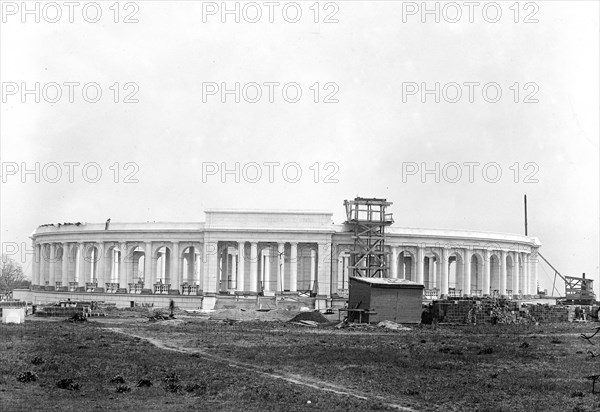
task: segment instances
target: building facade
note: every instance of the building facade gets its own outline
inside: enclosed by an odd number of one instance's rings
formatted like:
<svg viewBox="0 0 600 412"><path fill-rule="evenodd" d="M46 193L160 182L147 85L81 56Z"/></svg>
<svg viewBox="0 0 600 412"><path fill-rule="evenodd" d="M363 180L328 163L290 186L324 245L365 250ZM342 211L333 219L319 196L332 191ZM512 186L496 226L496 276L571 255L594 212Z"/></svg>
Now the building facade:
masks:
<svg viewBox="0 0 600 412"><path fill-rule="evenodd" d="M233 296L243 298L255 296L296 295L315 298L319 305L324 305L331 296L345 296L348 289L350 252L353 248L353 234L347 225L334 225L330 212L298 211L207 210L204 223L87 223L42 225L31 236L35 255L32 278L32 290L34 301L76 293L78 297L90 295L89 300L110 300L119 296L134 301L136 297L145 301L175 296L184 297L190 306L212 309L219 297ZM519 235L431 229L398 228L392 227L387 231L388 277L410 280L425 285L425 299L445 296L478 296L489 295L524 296L537 294L537 250L541 246L537 238Z"/></svg>

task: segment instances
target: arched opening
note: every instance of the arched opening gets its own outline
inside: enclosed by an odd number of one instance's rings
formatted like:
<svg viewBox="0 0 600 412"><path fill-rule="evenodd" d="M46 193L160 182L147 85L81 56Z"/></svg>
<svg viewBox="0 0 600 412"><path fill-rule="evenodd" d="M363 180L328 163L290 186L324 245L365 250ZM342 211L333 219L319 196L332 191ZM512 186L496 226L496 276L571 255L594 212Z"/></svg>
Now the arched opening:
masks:
<svg viewBox="0 0 600 412"><path fill-rule="evenodd" d="M68 270L68 256L63 245L57 246L56 253L57 256L56 261L57 268L55 272L55 280L56 290L68 291L66 281L63 285L64 274L64 270Z"/></svg>
<svg viewBox="0 0 600 412"><path fill-rule="evenodd" d="M68 291L76 291L79 285L77 274L78 252L78 245L73 245L68 249L67 258L69 262L68 271Z"/></svg>
<svg viewBox="0 0 600 412"><path fill-rule="evenodd" d="M471 270L471 285L470 283L471 290L466 293L470 293L473 296L483 296L483 257L477 253L473 253L470 260Z"/></svg>
<svg viewBox="0 0 600 412"><path fill-rule="evenodd" d="M300 295L310 296L315 293L316 281L317 259L317 249L312 245L304 244L298 246L298 263L297 284L297 288ZM348 276L353 276L350 272Z"/></svg>
<svg viewBox="0 0 600 412"><path fill-rule="evenodd" d="M218 248L219 252L218 265L219 265L218 276L219 284L218 289L221 294L233 294L236 288L238 260L237 244L230 242L219 242ZM188 267L187 270L189 272L194 270Z"/></svg>
<svg viewBox="0 0 600 412"><path fill-rule="evenodd" d="M94 244L89 244L84 247L84 259L85 261L83 267L83 279L85 279L85 288L86 292L93 292L98 286L97 282L98 280L98 262L101 257L98 249Z"/></svg>
<svg viewBox="0 0 600 412"><path fill-rule="evenodd" d="M424 259L424 272L423 281L425 288L425 297L429 299L437 299L439 296L439 291L440 287L439 282L439 264L440 260L438 255L433 252L429 252Z"/></svg>
<svg viewBox="0 0 600 412"><path fill-rule="evenodd" d="M182 271L182 294L187 295L196 295L199 289L200 282L199 277L200 272L199 267L199 261L200 259L198 251L194 246L188 246L182 250L182 260L183 264ZM233 256L237 259L238 256ZM240 255L237 252L236 255Z"/></svg>
<svg viewBox="0 0 600 412"><path fill-rule="evenodd" d="M514 265L512 256L510 254L506 256L506 274L507 278L506 287L506 291L504 292L507 296L511 296L517 293L517 291L513 290L515 272L514 271Z"/></svg>
<svg viewBox="0 0 600 412"><path fill-rule="evenodd" d="M450 253L448 260L448 279L449 277L448 286L449 290L448 291L449 296L454 297L458 297L463 295L464 277L464 266L463 259L461 254L457 252Z"/></svg>
<svg viewBox="0 0 600 412"><path fill-rule="evenodd" d="M398 278L408 280L414 280L413 268L415 261L414 256L409 251L403 250L398 256L397 271L398 269Z"/></svg>
<svg viewBox="0 0 600 412"><path fill-rule="evenodd" d="M145 280L144 272L145 264L145 250L139 245L134 245L129 248L125 262L125 264L130 265L130 272L127 276L127 286L129 293L137 294L141 294L144 288Z"/></svg>
<svg viewBox="0 0 600 412"><path fill-rule="evenodd" d="M337 283L337 293L344 296L348 295L349 289L349 277L352 274L349 272L350 256L350 249L344 249L339 255L338 260Z"/></svg>
<svg viewBox="0 0 600 412"><path fill-rule="evenodd" d="M119 275L121 263L121 253L117 245L111 245L106 247L104 256L105 262L105 268L108 273L105 277L105 293L116 293L120 286L119 279Z"/></svg>
<svg viewBox="0 0 600 412"><path fill-rule="evenodd" d="M165 246L160 246L156 251L154 255L154 259L156 259L156 282L154 286L154 294L168 294L170 287L170 273L171 269L170 265L171 257L171 249Z"/></svg>
<svg viewBox="0 0 600 412"><path fill-rule="evenodd" d="M50 286L49 276L50 270L50 264L51 260L50 251L50 244L42 244L40 251L41 253L41 260L40 277L41 275L40 285L44 286Z"/></svg>

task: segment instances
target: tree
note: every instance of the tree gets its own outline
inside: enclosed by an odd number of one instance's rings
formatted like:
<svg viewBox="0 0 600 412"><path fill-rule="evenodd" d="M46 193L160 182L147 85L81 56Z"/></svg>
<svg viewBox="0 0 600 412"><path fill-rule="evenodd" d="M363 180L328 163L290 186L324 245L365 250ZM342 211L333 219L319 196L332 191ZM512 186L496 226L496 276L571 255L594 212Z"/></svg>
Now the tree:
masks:
<svg viewBox="0 0 600 412"><path fill-rule="evenodd" d="M16 288L29 287L30 282L26 280L21 265L9 256L2 254L1 259L0 291L4 293L11 291Z"/></svg>

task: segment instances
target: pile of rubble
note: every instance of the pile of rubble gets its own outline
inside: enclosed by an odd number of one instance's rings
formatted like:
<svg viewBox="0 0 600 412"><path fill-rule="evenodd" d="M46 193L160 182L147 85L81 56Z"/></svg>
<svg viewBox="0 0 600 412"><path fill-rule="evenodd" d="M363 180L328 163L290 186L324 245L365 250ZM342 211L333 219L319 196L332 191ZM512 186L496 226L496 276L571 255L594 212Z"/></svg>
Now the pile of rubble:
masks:
<svg viewBox="0 0 600 412"><path fill-rule="evenodd" d="M149 318L149 322L153 322L160 321L176 319L174 315L173 314L167 315L160 312L155 312Z"/></svg>
<svg viewBox="0 0 600 412"><path fill-rule="evenodd" d="M316 327L320 324L327 323L330 321L318 311L314 311L312 312L302 312L292 318L289 322L295 324L305 326Z"/></svg>

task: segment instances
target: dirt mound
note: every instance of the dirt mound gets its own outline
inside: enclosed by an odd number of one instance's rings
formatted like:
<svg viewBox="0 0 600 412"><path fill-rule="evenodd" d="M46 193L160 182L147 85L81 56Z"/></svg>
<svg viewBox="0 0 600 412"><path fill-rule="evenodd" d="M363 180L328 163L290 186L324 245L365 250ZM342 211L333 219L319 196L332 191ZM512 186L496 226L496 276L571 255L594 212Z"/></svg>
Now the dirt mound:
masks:
<svg viewBox="0 0 600 412"><path fill-rule="evenodd" d="M313 321L319 323L328 323L329 321L324 315L319 312L301 312L289 321L290 322L309 321Z"/></svg>

